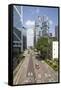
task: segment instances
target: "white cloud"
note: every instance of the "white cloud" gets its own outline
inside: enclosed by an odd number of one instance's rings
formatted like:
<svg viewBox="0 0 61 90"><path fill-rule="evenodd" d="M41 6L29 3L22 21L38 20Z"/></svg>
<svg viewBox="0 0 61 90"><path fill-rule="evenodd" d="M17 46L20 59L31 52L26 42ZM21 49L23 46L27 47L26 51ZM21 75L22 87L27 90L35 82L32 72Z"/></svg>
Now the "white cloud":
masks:
<svg viewBox="0 0 61 90"><path fill-rule="evenodd" d="M35 25L35 21L27 20L25 24L27 27L31 27Z"/></svg>

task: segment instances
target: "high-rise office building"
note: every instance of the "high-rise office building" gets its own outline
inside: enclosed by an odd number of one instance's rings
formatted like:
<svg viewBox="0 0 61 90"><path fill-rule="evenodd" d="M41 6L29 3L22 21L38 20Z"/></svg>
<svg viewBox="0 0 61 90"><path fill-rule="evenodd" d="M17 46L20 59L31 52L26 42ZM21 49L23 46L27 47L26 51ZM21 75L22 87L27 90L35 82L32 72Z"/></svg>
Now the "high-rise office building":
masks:
<svg viewBox="0 0 61 90"><path fill-rule="evenodd" d="M13 17L13 27L14 29L15 27L17 31L16 32L18 32L19 29L19 33L20 32L22 33L16 36L19 37L21 36L20 40L21 44L20 49L21 47L20 52L24 52L22 51L25 50L26 46L26 29L23 25L23 7L22 5L19 9L19 6L15 6L14 4ZM16 31L13 29L13 33L14 32ZM16 34L17 34L18 33L16 33Z"/></svg>
<svg viewBox="0 0 61 90"><path fill-rule="evenodd" d="M36 44L36 43L38 39L38 38L46 36L48 36L49 32L49 20L47 16L38 16L38 17L35 22L35 26L34 35L34 44Z"/></svg>
<svg viewBox="0 0 61 90"><path fill-rule="evenodd" d="M42 36L48 36L49 32L49 20L47 16L42 16Z"/></svg>
<svg viewBox="0 0 61 90"><path fill-rule="evenodd" d="M34 35L34 44L36 44L36 41L37 43L38 38L42 36L42 29L41 31L42 23L41 21L42 17L41 16L37 16L39 17L35 20L35 24Z"/></svg>
<svg viewBox="0 0 61 90"><path fill-rule="evenodd" d="M13 13L13 69L15 69L15 68L19 62L19 60L15 58L17 58L17 55L21 54L27 47L26 42L27 44L26 37L26 29L23 25L23 9L22 5L19 9L19 6L15 6L14 4L14 6L13 10L14 8Z"/></svg>
<svg viewBox="0 0 61 90"><path fill-rule="evenodd" d="M26 48L27 50L27 31L25 27L21 28L24 30L22 30L23 40L23 52Z"/></svg>
<svg viewBox="0 0 61 90"><path fill-rule="evenodd" d="M23 12L22 12L23 11L22 8L20 7L20 9L19 9L19 6L16 6L14 5L14 8L13 9L15 9L13 10L13 43L15 43L13 44L13 47L15 51L17 49L18 50L18 48L20 48L20 51L19 52L22 52L23 51L23 35L22 35L22 27L24 26L22 24L23 24ZM16 38L14 42L14 38ZM20 43L18 43L18 39ZM14 46L16 46L16 48L14 48ZM17 47L19 45L19 47ZM14 44L15 44L15 45ZM20 44L20 45L19 44ZM17 52L16 52L17 53Z"/></svg>

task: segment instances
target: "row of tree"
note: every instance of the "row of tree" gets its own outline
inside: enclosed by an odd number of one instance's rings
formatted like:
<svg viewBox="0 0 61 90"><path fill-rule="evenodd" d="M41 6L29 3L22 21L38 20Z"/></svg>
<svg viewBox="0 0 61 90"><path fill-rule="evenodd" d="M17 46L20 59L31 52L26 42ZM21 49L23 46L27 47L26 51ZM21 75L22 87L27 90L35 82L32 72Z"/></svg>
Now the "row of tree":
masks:
<svg viewBox="0 0 61 90"><path fill-rule="evenodd" d="M47 37L40 37L37 42L35 46L35 47L39 53L40 57L43 59L51 58L51 53L52 49L51 51L52 47L52 40Z"/></svg>

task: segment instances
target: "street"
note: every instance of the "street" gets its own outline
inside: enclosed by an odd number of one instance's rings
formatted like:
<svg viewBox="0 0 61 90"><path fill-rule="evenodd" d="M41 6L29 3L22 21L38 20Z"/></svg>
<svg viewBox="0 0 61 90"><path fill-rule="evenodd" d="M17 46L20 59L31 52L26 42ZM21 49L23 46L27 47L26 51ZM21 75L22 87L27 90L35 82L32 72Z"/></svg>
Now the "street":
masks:
<svg viewBox="0 0 61 90"><path fill-rule="evenodd" d="M41 60L40 61L37 57L36 59L36 55L34 51L32 50L30 50L30 53L26 53L25 59L24 59L22 63L19 64L16 70L17 73L16 74L14 77L13 82L14 85L19 84L28 84L41 83L55 82L58 82L58 72L55 72L45 61Z"/></svg>

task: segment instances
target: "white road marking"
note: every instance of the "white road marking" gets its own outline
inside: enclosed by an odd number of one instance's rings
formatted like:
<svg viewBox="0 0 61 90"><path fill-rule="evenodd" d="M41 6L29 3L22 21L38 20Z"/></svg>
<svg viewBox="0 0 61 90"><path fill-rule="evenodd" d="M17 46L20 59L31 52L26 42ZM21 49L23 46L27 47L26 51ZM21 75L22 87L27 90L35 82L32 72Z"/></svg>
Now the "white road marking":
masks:
<svg viewBox="0 0 61 90"><path fill-rule="evenodd" d="M49 74L45 73L45 77L48 77L48 75Z"/></svg>
<svg viewBox="0 0 61 90"><path fill-rule="evenodd" d="M28 72L28 76L33 76L33 73L32 72Z"/></svg>
<svg viewBox="0 0 61 90"><path fill-rule="evenodd" d="M28 76L30 76L30 72L28 72Z"/></svg>
<svg viewBox="0 0 61 90"><path fill-rule="evenodd" d="M30 73L32 77L33 75L32 71L31 73Z"/></svg>
<svg viewBox="0 0 61 90"><path fill-rule="evenodd" d="M49 77L51 77L51 74L48 74Z"/></svg>

